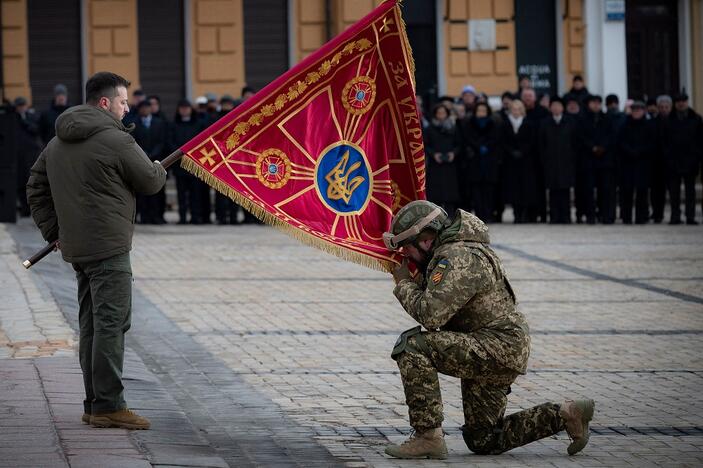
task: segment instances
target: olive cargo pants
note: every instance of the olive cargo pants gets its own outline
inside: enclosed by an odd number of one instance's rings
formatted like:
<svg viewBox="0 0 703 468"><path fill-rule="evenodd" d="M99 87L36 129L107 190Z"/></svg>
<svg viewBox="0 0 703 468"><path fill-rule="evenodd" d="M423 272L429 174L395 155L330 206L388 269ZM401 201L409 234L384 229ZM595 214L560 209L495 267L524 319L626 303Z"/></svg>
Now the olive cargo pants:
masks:
<svg viewBox="0 0 703 468"><path fill-rule="evenodd" d="M463 437L469 449L478 454L499 454L555 434L565 429L564 421L559 414L560 405L553 403L546 403L506 416L507 397L511 385L519 374L502 366L493 360L482 357L485 353L475 338L469 333L460 333L445 331L419 333L419 326L414 331L408 331L398 340L392 356L398 364L409 410L410 424L415 430L421 432L441 426L443 421L443 407L438 377L438 373L460 378L465 424L462 429Z"/></svg>
<svg viewBox="0 0 703 468"><path fill-rule="evenodd" d="M80 332L79 355L85 390L84 411L89 414L109 413L126 408L122 378L124 354L124 335L130 329L132 297L131 287L132 277L129 252L98 261L72 264L77 276Z"/></svg>

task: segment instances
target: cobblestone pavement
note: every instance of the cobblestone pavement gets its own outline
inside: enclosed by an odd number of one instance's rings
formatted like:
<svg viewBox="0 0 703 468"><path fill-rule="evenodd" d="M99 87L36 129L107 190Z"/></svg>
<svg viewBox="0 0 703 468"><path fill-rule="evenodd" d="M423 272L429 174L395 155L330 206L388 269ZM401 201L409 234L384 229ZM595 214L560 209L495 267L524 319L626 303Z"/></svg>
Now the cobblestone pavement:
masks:
<svg viewBox="0 0 703 468"><path fill-rule="evenodd" d="M48 293L40 278L34 278L18 261L12 238L8 234L4 225L0 223L0 291L6 292L0 302L0 359L11 358L51 356L73 356L74 334L53 299Z"/></svg>
<svg viewBox="0 0 703 468"><path fill-rule="evenodd" d="M508 412L567 397L592 397L597 403L591 442L583 454L567 458L565 433L498 456L479 457L468 452L457 428L463 424L458 380L444 377L441 382L445 404L445 429L451 457L445 462L400 462L383 456L384 445L404 439L409 430L399 374L388 354L399 332L414 325L393 298L391 277L317 252L265 226L213 227L175 226L139 227L134 243L135 319L129 346L160 382L202 436L230 466L435 466L465 464L508 466L701 466L703 459L703 228L692 226L591 226L491 225L492 241L505 266L533 333L529 374L518 379L509 398ZM64 311L70 309L70 287L54 288L58 276L73 281L69 271L55 258L37 266L38 278L46 283ZM27 253L40 244L28 226L12 227L13 236Z"/></svg>

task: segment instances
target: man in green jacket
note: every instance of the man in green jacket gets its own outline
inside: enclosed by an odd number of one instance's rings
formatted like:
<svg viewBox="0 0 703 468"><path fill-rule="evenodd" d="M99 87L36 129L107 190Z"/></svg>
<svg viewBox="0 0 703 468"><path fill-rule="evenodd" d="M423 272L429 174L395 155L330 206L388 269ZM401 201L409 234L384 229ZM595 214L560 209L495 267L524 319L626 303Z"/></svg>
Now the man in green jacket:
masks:
<svg viewBox="0 0 703 468"><path fill-rule="evenodd" d="M567 451L571 456L583 449L589 440L589 425L594 409L594 400L568 400L561 404L547 403L506 416L505 411L510 387L519 374L525 374L530 350L529 328L523 315L517 310L515 296L498 257L490 247L487 226L476 216L458 209L453 221L438 205L422 200L408 203L393 217L392 232L383 235L387 248L399 251L418 265L420 273L413 279L405 262L394 270L395 295L407 313L428 331L422 331L420 326L402 333L391 353L399 367L414 434L404 444L387 446L386 453L396 458L446 458L447 452L442 430L443 412L438 373L460 378L465 422L462 429L464 440L471 451L478 454L498 454L566 430L572 440Z"/></svg>
<svg viewBox="0 0 703 468"><path fill-rule="evenodd" d="M32 168L27 187L27 196L33 218L47 242L58 240L63 259L72 264L77 276L80 332L79 355L86 395L82 422L98 427L120 427L130 429L149 429L150 421L126 409L122 379L124 351L124 335L131 326L131 273L130 254L135 216L135 193L154 194L165 184L166 170L157 162L152 162L139 147L121 120L128 111L127 96L128 81L115 73L99 72L89 79L86 85L86 104L70 108L56 120L56 135L47 145Z"/></svg>

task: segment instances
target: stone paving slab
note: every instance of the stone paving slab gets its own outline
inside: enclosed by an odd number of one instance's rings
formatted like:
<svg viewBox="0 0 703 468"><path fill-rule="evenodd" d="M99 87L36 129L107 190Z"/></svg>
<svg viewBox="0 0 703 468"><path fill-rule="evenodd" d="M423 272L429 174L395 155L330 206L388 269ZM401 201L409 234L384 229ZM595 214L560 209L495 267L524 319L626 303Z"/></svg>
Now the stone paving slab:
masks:
<svg viewBox="0 0 703 468"><path fill-rule="evenodd" d="M457 431L462 422L458 381L442 377L445 412L451 456L446 464L467 463L500 466L615 466L700 463L702 414L689 409L700 404L703 309L698 302L670 295L668 291L696 295L678 284L703 284L701 263L689 261L701 252L700 230L673 230L654 225L635 232L623 226L590 228L541 226L493 226L493 237L534 333L530 374L517 380L509 401L509 412L566 396L592 396L599 402L592 442L583 457L564 458L565 436L545 440L497 458L469 455ZM348 462L378 466L434 466L438 463L391 461L381 453L388 440L400 440L409 429L396 366L387 355L398 333L413 324L391 296L392 284L387 276L348 264L337 265L322 261L316 251L303 252L293 241L283 254L284 237L264 228L244 227L219 237L196 230L166 238L147 233L134 239L143 253L158 249L163 258L135 255L138 288L186 333L283 408L291 419L314 430L318 440L335 456ZM208 258L209 268L190 275L188 256ZM241 256L216 254L238 240L243 243ZM261 243L252 245L248 239L257 238Z"/></svg>
<svg viewBox="0 0 703 468"><path fill-rule="evenodd" d="M703 331L703 246L700 227L638 226L530 226L492 225L491 234L534 334L529 374L518 379L509 398L508 412L567 397L591 396L598 401L591 442L583 455L565 457L566 435L560 434L500 456L481 457L469 454L458 430L463 421L458 380L441 377L450 458L445 462L389 460L382 452L388 441L401 441L408 433L407 414L397 369L388 354L398 333L414 324L394 300L389 275L346 263L304 246L264 226L223 227L183 226L139 227L134 239L135 323L129 339L131 348L158 379L208 445L231 466L438 466L460 464L495 466L696 466L703 464L703 413L694 409L701 406ZM69 286L51 284L52 294L66 309L74 300ZM60 276L66 266L50 261L41 266L42 274ZM172 427L179 411L167 411L159 422ZM147 386L137 379L130 395L141 398ZM143 411L166 410L152 400ZM161 435L142 442L158 447ZM171 463L167 453L162 453L161 463Z"/></svg>

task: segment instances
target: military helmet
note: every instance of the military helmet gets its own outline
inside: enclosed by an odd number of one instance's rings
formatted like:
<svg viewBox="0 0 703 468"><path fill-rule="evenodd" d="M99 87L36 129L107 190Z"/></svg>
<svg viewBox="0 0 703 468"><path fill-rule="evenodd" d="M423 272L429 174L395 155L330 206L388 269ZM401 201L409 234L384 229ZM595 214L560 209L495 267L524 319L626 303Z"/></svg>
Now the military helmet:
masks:
<svg viewBox="0 0 703 468"><path fill-rule="evenodd" d="M391 226L391 232L384 233L383 237L386 247L390 250L397 250L404 245L414 242L422 231L429 229L439 232L448 224L449 217L445 210L434 203L424 200L417 200L409 203L399 210L393 218Z"/></svg>

